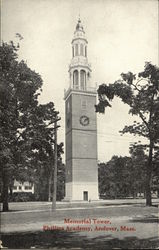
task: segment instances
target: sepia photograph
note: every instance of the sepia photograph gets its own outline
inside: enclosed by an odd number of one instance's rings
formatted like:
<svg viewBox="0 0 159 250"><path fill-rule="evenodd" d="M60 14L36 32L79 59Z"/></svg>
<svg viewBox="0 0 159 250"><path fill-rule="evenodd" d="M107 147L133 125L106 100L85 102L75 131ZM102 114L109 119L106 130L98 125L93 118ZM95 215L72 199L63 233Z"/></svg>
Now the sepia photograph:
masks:
<svg viewBox="0 0 159 250"><path fill-rule="evenodd" d="M77 250L134 249L159 249L159 109L159 0L0 0L1 18L0 69L0 249L68 249Z"/></svg>

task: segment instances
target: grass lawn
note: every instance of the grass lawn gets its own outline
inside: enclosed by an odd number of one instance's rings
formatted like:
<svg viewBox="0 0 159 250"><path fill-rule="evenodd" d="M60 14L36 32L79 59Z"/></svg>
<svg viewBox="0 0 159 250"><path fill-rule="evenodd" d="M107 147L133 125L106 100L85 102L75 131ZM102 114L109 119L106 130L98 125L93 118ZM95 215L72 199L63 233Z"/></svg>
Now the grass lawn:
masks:
<svg viewBox="0 0 159 250"><path fill-rule="evenodd" d="M116 206L109 204L109 206L96 204L96 206L87 206L79 208L61 208L53 212L50 210L36 210L30 211L28 210L1 214L2 226L1 228L2 232L2 239L3 245L11 249L24 249L34 247L34 248L67 249L133 249L146 249L150 248L152 249L159 248L158 229L158 207L147 207L143 204L120 205ZM75 220L79 222L70 223L64 219ZM49 230L43 230L44 225L48 227ZM88 225L88 218L90 223ZM18 207L16 210L20 210Z"/></svg>

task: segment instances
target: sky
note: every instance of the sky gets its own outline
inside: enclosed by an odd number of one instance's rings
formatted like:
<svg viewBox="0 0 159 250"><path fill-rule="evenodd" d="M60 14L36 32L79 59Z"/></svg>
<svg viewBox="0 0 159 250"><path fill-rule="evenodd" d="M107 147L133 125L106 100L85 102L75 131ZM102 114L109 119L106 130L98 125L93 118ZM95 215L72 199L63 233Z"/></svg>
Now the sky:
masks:
<svg viewBox="0 0 159 250"><path fill-rule="evenodd" d="M1 36L4 42L12 41L17 42L16 33L20 33L23 38L20 42L19 58L24 60L30 68L40 74L43 80L43 91L39 100L40 103L54 102L56 110L60 112L61 119L58 134L58 142L64 142L65 138L64 89L69 88L69 80L68 67L71 60L71 43L79 15L87 37L88 43L88 59L92 69L92 78L91 82L92 86L97 86L103 83L111 83L120 78L121 73L131 71L136 74L144 69L144 65L146 61L150 61L158 66L159 30L158 24L159 20L157 0L2 0L2 4L1 15L2 19L1 26ZM129 108L116 98L112 104L112 108L107 108L104 114L97 114L98 144L98 160L101 162L107 162L114 155L122 156L129 155L129 145L133 142L138 141L138 138L128 134L121 137L119 131L123 129L125 125L131 124L136 118L128 114Z"/></svg>

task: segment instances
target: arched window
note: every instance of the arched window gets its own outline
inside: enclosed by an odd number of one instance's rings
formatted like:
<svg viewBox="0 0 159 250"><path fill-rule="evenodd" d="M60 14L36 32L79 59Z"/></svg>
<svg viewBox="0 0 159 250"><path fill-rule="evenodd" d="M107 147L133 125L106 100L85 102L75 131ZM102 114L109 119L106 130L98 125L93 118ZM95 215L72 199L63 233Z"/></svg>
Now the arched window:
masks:
<svg viewBox="0 0 159 250"><path fill-rule="evenodd" d="M75 44L75 56L78 56L78 44Z"/></svg>
<svg viewBox="0 0 159 250"><path fill-rule="evenodd" d="M83 44L80 44L80 55L84 55L84 51Z"/></svg>
<svg viewBox="0 0 159 250"><path fill-rule="evenodd" d="M78 84L79 86L78 81L78 72L76 69L73 73L73 87L74 89L78 89Z"/></svg>
<svg viewBox="0 0 159 250"><path fill-rule="evenodd" d="M85 90L86 88L86 72L83 70L81 70L80 73L80 85L82 90Z"/></svg>

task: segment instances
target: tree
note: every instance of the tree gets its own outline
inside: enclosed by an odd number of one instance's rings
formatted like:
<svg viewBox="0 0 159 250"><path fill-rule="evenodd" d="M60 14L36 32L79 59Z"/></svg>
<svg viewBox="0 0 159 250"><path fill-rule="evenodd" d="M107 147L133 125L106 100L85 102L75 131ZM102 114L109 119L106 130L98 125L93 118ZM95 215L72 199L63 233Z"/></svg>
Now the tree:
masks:
<svg viewBox="0 0 159 250"><path fill-rule="evenodd" d="M38 97L40 93L43 82L39 74L29 68L23 60L19 62L17 53L20 46L15 46L12 41L10 44L4 43L0 47L0 142L1 140L0 149L0 163L2 167L1 175L2 185L3 211L8 211L8 188L11 182L12 183L14 178L25 181L26 175L32 174L32 179L35 174L37 169L49 159L49 163L53 166L53 159L54 129L49 126L55 122L59 113L55 109L54 104L51 102L47 104L39 105L38 101Z"/></svg>
<svg viewBox="0 0 159 250"><path fill-rule="evenodd" d="M144 153L143 149L139 146L135 147L133 146L130 150L131 157L123 156L125 157L119 156L113 156L111 160L106 163L101 163L100 162L98 171L100 172L98 173L99 179L99 191L100 195L105 197L106 198L111 198L132 197L136 197L138 193L145 193L145 163L147 159L147 157Z"/></svg>
<svg viewBox="0 0 159 250"><path fill-rule="evenodd" d="M54 170L55 156L54 148L55 142L55 130L53 126L58 117L59 112L55 111L54 104L51 102L47 104L38 105L32 117L31 128L25 131L25 136L30 138L30 143L32 155L35 157L30 157L31 160L30 165L36 166L36 172L34 175L34 179L38 187L39 185L40 190L38 190L39 196L42 200L46 200L51 199L52 192L51 187L53 183L52 174ZM61 158L61 154L63 153L63 143L60 143L57 147L58 154L58 158Z"/></svg>
<svg viewBox="0 0 159 250"><path fill-rule="evenodd" d="M146 182L145 184L146 176L146 165L148 158L146 154L144 152L142 145L132 145L130 148L130 152L132 164L131 175L131 187L133 191L133 197L136 197L137 193L144 193L145 196L145 190Z"/></svg>
<svg viewBox="0 0 159 250"><path fill-rule="evenodd" d="M59 200L59 201L63 199L64 199L65 193L65 166L60 160L58 163L57 181L57 200Z"/></svg>
<svg viewBox="0 0 159 250"><path fill-rule="evenodd" d="M132 178L133 165L132 160L131 158L126 156L124 157L113 156L111 160L106 163L100 163L99 166L99 191L102 196L103 194L105 198L112 198L131 197L134 193L134 191L132 183L136 181L136 180Z"/></svg>
<svg viewBox="0 0 159 250"><path fill-rule="evenodd" d="M36 167L36 172L34 173L35 193L36 196L38 200L47 201L51 201L52 199L52 194L53 190L52 188L53 184L52 175L52 169L54 172L54 158L53 149L50 148L50 153L47 153L45 149L43 147L43 150L40 150L36 152L39 154L38 159L40 159L40 163L39 166ZM59 187L61 184L62 189L64 188L63 185L63 179L64 169L62 164L61 155L63 152L63 143L59 143L61 144L57 145L58 151L58 168L57 175L58 173L57 180L57 186L58 192L59 194ZM59 195L57 194L57 199L59 199Z"/></svg>
<svg viewBox="0 0 159 250"><path fill-rule="evenodd" d="M131 72L121 74L121 79L116 81L112 84L103 84L99 86L98 90L98 94L99 102L96 106L96 112L104 113L106 107L111 107L110 101L111 102L115 96L119 97L123 103L127 104L130 108L129 112L130 114L138 116L141 122L135 122L129 126L125 126L121 133L130 133L141 136L148 139L149 142L148 145L143 145L143 148L148 148L148 157L146 167L146 178L145 182L146 194L146 206L152 206L151 191L151 187L153 167L154 151L157 148L158 151L159 137L159 68L146 61L144 71L139 73L136 80L136 75Z"/></svg>
<svg viewBox="0 0 159 250"><path fill-rule="evenodd" d="M38 95L37 90L41 89L42 83L41 77L36 73L28 68L24 61L18 62L17 58L17 54L18 48L11 42L10 44L2 43L2 46L0 46L0 108L0 137L1 141L0 156L0 162L2 167L3 197L3 210L6 211L8 210L8 186L10 181L10 177L13 173L19 162L19 158L21 157L21 143L22 145L21 138L22 134L26 126L24 121L24 117L29 117L32 111L37 104L37 99Z"/></svg>

